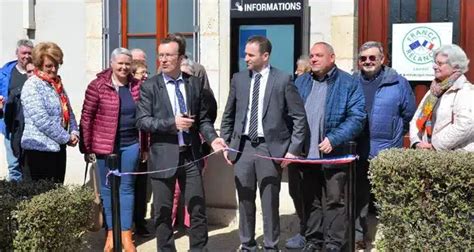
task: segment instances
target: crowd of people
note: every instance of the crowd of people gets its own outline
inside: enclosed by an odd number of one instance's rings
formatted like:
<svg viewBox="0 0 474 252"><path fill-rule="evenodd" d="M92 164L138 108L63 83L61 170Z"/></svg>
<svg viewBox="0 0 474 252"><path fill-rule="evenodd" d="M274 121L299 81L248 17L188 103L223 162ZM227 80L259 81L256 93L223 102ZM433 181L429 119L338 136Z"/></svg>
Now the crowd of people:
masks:
<svg viewBox="0 0 474 252"><path fill-rule="evenodd" d="M385 63L384 50L381 43L370 41L363 44L358 51L359 71L350 74L337 67L335 51L330 44L321 41L312 45L308 56L301 56L297 62L296 79L271 65L272 43L264 36L253 36L246 41L245 52L247 69L234 74L230 84L230 90L222 118L219 137L214 127L217 114L217 105L204 68L186 56L184 36L173 33L159 43L157 57L159 64L158 74L149 76L145 53L139 49L116 48L111 54L110 66L97 74L87 87L78 125L66 89L58 72L63 62L63 50L54 42L43 42L34 46L30 40L19 40L16 49L17 60L8 62L0 71L0 129L5 138L9 181L50 179L57 183L63 183L66 170L66 148L78 145L87 162L97 162L100 184L100 195L103 202L106 236L104 251L113 251L111 192L107 177L106 157L111 154L118 154L118 167L121 172L152 171L148 176L122 176L120 180L120 206L123 249L136 252L132 237L132 231L139 235L150 235L145 222L146 206L153 192L153 217L158 251L175 251L173 232L180 198L184 199L184 223L188 230L191 250L201 251L209 241L202 175L205 162L202 157L211 150L222 151L226 161L233 166L239 206L239 235L242 251L256 251L258 246L255 236L256 208L255 201L258 187L261 197L264 228L263 249L277 252L280 235L279 196L283 168L288 168L289 189L300 223L299 232L285 243L286 248L307 251L340 251L347 247L347 224L344 188L347 180L344 165L295 164L290 159L301 158L315 159L337 157L347 153L346 146L349 141L357 141L357 160L356 238L358 248L365 248L367 240L367 218L370 202L369 161L384 149L403 147L403 136L409 132L411 147L420 149L474 151L474 87L465 76L469 61L464 51L457 45L443 45L433 52L434 79L417 110L414 94L408 81ZM283 163L259 157L287 158Z"/></svg>

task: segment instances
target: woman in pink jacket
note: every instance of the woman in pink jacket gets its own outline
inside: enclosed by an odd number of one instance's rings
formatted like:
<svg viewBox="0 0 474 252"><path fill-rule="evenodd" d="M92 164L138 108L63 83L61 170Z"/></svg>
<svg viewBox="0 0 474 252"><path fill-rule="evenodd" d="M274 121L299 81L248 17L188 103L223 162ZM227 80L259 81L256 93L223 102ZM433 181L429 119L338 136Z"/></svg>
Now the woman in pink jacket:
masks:
<svg viewBox="0 0 474 252"><path fill-rule="evenodd" d="M80 124L81 136L81 150L85 155L86 161L91 161L96 157L100 176L101 188L101 197L103 202L107 235L104 251L112 251L113 247L112 236L112 217L110 184L106 184L106 176L109 171L105 163L106 155L114 153L119 156L118 168L122 172L134 172L137 168L140 149L139 132L135 125L135 119L136 103L139 98L139 87L140 81L132 77L130 70L132 59L130 51L124 48L116 48L111 55L111 67L97 74L97 78L92 81L87 88L85 96ZM122 243L125 251L136 251L132 238L132 223L134 200L134 186L135 176L122 176L120 180L120 205L122 236Z"/></svg>

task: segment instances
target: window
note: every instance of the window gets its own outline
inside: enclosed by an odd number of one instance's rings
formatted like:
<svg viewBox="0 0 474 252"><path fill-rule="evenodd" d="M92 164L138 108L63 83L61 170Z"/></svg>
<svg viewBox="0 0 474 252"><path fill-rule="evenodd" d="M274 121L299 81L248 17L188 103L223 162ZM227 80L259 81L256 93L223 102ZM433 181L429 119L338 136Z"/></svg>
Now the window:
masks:
<svg viewBox="0 0 474 252"><path fill-rule="evenodd" d="M270 64L286 72L290 75L293 75L294 71L294 64L293 60L289 61L288 59L295 59L295 43L294 39L295 30L293 24L270 24L268 25L243 25L239 26L239 57L238 61L239 67L238 72L247 69L247 66L245 60L245 46L248 38L255 35L261 35L266 37L271 41L273 41L272 46L272 52L279 52L271 55Z"/></svg>
<svg viewBox="0 0 474 252"><path fill-rule="evenodd" d="M187 46L186 50L188 55L195 59L197 52L196 48L198 35L194 28L197 24L197 0L121 0L121 8L122 12L121 23L122 39L121 37L122 46L128 48L139 48L145 51L147 55L147 63L150 71L153 75L158 67L156 56L159 42L170 33L174 33L178 32L182 34L186 37Z"/></svg>

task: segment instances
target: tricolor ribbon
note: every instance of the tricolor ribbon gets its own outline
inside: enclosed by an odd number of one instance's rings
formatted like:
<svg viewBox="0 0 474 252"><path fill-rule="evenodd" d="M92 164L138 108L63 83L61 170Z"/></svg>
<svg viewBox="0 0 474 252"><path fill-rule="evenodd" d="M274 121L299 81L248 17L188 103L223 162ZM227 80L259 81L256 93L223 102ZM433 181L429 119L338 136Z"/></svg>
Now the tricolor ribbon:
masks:
<svg viewBox="0 0 474 252"><path fill-rule="evenodd" d="M254 155L255 157L282 162L283 161L289 161L293 163L310 164L333 164L331 165L347 164L352 162L357 159L358 159L358 155L346 155L328 158L279 158L261 155L255 154L247 154L243 152L230 148L226 148L221 150L213 152L203 157L192 162L188 163L178 166L168 168L154 171L138 172L121 172L117 170L110 170L107 174L107 178L111 175L119 176L134 175L139 175L159 173L186 167L190 165L201 161L220 152L228 151L242 154L247 155Z"/></svg>

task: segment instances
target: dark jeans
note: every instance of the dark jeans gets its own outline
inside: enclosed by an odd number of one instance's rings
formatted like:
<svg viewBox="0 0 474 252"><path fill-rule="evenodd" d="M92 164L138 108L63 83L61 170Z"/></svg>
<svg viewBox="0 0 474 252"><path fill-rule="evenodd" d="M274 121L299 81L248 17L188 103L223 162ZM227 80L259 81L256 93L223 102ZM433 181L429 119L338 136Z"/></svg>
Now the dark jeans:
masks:
<svg viewBox="0 0 474 252"><path fill-rule="evenodd" d="M247 154L241 156L235 164L234 168L235 180L239 203L239 228L240 240L242 244L242 250L247 251L256 251L257 245L255 238L255 225L256 205L255 205L257 186L257 181L260 194L262 209L264 228L264 251L277 251L280 233L279 210L279 196L281 181L281 174L282 170L280 166L271 160L264 159L253 156L252 154L257 154L266 156L270 156L266 143L261 143L257 145L253 145L249 140L243 140L244 147L243 151Z"/></svg>
<svg viewBox="0 0 474 252"><path fill-rule="evenodd" d="M136 176L135 187L135 196L134 213L134 217L133 219L136 225L141 226L145 225L146 223L145 219L147 211L147 204L151 197L151 189L150 178L145 174ZM147 162L140 162L138 166L138 170L136 171L143 172L147 172Z"/></svg>
<svg viewBox="0 0 474 252"><path fill-rule="evenodd" d="M369 208L370 194L370 183L368 178L368 174L369 162L367 159L360 159L357 161L356 176L356 200L355 209L356 207L355 237L356 241L363 240L367 234L368 229L367 220L368 212Z"/></svg>
<svg viewBox="0 0 474 252"><path fill-rule="evenodd" d="M290 164L288 168L288 181L289 193L293 201L296 212L300 222L300 233L303 237L305 234L306 226L304 218L303 190L303 185L302 187L303 179L303 173L298 165Z"/></svg>
<svg viewBox="0 0 474 252"><path fill-rule="evenodd" d="M60 152L49 152L33 150L24 150L24 175L26 180L30 179L34 181L45 179L52 180L56 183L62 183L64 182L66 166L66 145L60 145Z"/></svg>
<svg viewBox="0 0 474 252"><path fill-rule="evenodd" d="M327 166L313 165L302 165L303 174L304 210L306 214L306 242L322 247L325 243L326 247L337 248L341 248L346 245L347 239L346 234L347 224L347 217L345 203L346 167Z"/></svg>
<svg viewBox="0 0 474 252"><path fill-rule="evenodd" d="M190 150L180 153L179 165L188 164L187 166L178 169L173 177L162 179L158 179L152 178L151 181L153 193L154 214L157 240L157 246L159 251L176 251L173 234L172 221L172 211L176 180L178 180L182 193L184 193L185 203L191 219L190 227L188 231L190 248L191 251L201 251L207 243L208 239L207 219L205 209L205 201L202 181L201 172L197 164L191 163L193 159L191 151Z"/></svg>

